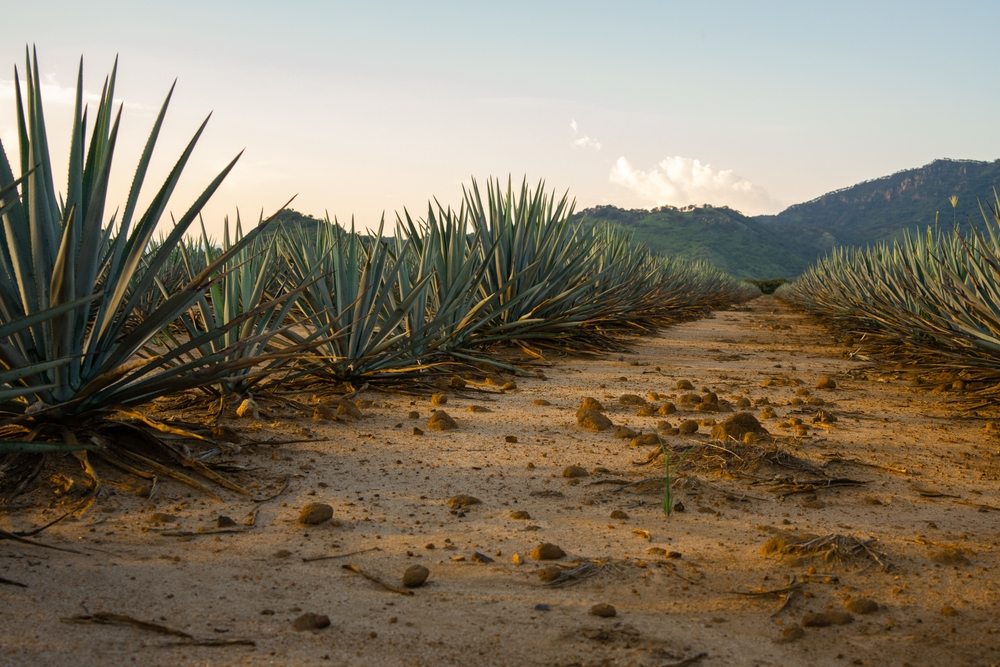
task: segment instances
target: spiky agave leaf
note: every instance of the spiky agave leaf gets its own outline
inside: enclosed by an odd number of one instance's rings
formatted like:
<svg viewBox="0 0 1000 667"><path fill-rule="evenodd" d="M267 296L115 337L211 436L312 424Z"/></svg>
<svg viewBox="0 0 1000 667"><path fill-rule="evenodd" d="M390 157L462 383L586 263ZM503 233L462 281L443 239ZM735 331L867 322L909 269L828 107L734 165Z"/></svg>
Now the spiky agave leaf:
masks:
<svg viewBox="0 0 1000 667"><path fill-rule="evenodd" d="M137 205L173 89L168 93L150 132L120 218L106 219L108 184L122 110L113 111L117 64L105 82L88 142L86 137L87 111L83 106L81 61L71 135L67 189L63 198L56 194L44 117L37 56L29 56L23 98L20 77L15 71L15 89L23 180L19 189L9 190L15 179L5 151L0 150L0 189L8 190L3 200L0 263L0 311L4 323L28 319L33 323L6 337L5 365L21 374L7 383L19 396L0 400L0 411L24 415L32 404L31 420L55 422L97 416L117 406L141 403L162 394L216 382L231 371L224 365L191 364L184 360L185 349L168 349L154 358L141 351L194 305L209 286L216 271L251 242L259 230L249 233L138 319L135 314L150 292L157 291L157 274L177 250L186 231L237 161L238 155L209 184L156 247L149 246L176 185L208 120L202 123L143 212ZM225 327L204 332L209 339L226 336Z"/></svg>
<svg viewBox="0 0 1000 667"><path fill-rule="evenodd" d="M478 288L489 266L482 259L492 253L495 241L487 246L479 230L470 231L467 210L464 205L457 211L445 208L436 202L428 206L427 219L415 222L407 211L398 219L394 241L397 255L405 259L400 268L399 295L401 299L428 276L428 286L409 307L404 324L412 339L420 341L417 351L426 358L435 354L460 358L469 361L492 363L487 357L469 357L471 338L482 328L499 315L493 294L484 298ZM505 307L512 307L517 302L511 299Z"/></svg>
<svg viewBox="0 0 1000 667"><path fill-rule="evenodd" d="M863 336L878 350L915 365L955 373L990 382L1000 381L1000 248L1000 210L985 212L986 232L941 231L938 227L929 228L925 234L911 235L864 249L838 249L779 292L780 296L828 321L835 328Z"/></svg>
<svg viewBox="0 0 1000 667"><path fill-rule="evenodd" d="M425 368L426 340L415 338L416 331L406 328L407 316L414 304L422 298L430 276L418 278L401 291L400 278L408 251L408 241L398 248L383 238L381 225L375 234L361 235L352 228L348 231L328 221L312 229L295 228L283 233L282 253L288 274L293 283L306 285L295 301L300 322L314 334L318 332L321 341L314 351L303 359L318 376L338 381L398 380Z"/></svg>
<svg viewBox="0 0 1000 667"><path fill-rule="evenodd" d="M471 344L478 346L510 341L566 348L612 346L611 341L585 326L600 309L595 292L597 278L591 269L595 239L568 221L574 207L566 194L559 198L546 192L543 182L532 188L524 181L516 194L509 179L505 189L499 181L488 182L485 201L476 181L465 192L465 206L469 213L470 224L483 240L477 250L486 269L477 289L482 299L487 301L491 317L475 334Z"/></svg>
<svg viewBox="0 0 1000 667"><path fill-rule="evenodd" d="M292 316L296 299L314 277L305 275L301 284L291 283L279 264L277 235L262 236L232 256L226 265L222 266L204 294L199 294L193 307L179 317L181 333L179 337L169 330L163 336L172 342L172 347L187 349L181 357L186 363L203 365L209 359L230 369L218 383L203 385L199 388L217 397L242 397L280 370L287 370L297 355L310 351L322 332L314 331L306 335L290 333L299 324ZM183 282L190 281L199 271L194 267L211 265L221 253L227 252L244 238L241 218L237 212L235 228L231 234L229 220L225 220L221 247L216 248L203 224L201 242L180 247ZM193 340L205 341L193 347L183 342ZM193 255L189 247L198 249L199 254ZM205 332L218 332L219 335L205 336Z"/></svg>
<svg viewBox="0 0 1000 667"><path fill-rule="evenodd" d="M573 205L567 197L545 192L544 182L531 189L525 181L517 192L509 179L505 189L499 181L488 182L485 200L475 180L465 192L465 208L469 213L469 223L481 241L477 249L485 270L477 288L490 314L470 338L470 344L481 347L505 341L577 352L600 351L622 347L622 336L649 331L679 318L688 310L747 297L728 289L733 281L716 270L714 283L703 276L700 284L678 279L670 265L662 263L621 233L570 223ZM666 294L670 279L686 288L684 295L674 286L674 294Z"/></svg>

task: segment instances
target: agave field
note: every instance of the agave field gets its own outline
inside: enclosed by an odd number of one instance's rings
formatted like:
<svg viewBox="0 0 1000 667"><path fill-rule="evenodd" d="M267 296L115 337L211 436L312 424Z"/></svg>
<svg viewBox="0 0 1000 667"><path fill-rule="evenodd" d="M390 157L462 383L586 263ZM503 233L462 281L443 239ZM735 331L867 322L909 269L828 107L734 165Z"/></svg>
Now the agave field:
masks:
<svg viewBox="0 0 1000 667"><path fill-rule="evenodd" d="M53 166L36 54L14 75L18 145L0 147L0 568L0 661L4 664L412 664L875 664L885 654L916 664L994 664L1000 659L996 536L1000 355L1000 200L980 233L929 231L865 249L838 249L772 297L703 263L651 254L618 228L577 224L570 195L511 178L469 182L456 206L432 203L367 227L276 215L206 221L202 211L239 160L237 155L187 206L175 209L176 187L207 124L199 125L162 182L148 182L173 89L158 112L122 202L111 194L121 111L113 107L117 66L107 78L95 109L87 109L80 69L65 175ZM980 390L985 401L959 420L950 405L828 340L830 330L859 346L958 388Z"/></svg>
<svg viewBox="0 0 1000 667"><path fill-rule="evenodd" d="M938 372L991 391L1000 378L1000 201L985 215L986 231L944 232L932 227L923 235L914 235L862 249L837 249L794 282L779 289L777 295L822 319L834 329L871 345L882 354L914 368Z"/></svg>
<svg viewBox="0 0 1000 667"><path fill-rule="evenodd" d="M212 476L180 439L156 439L151 433L197 434L151 420L133 409L158 398L195 392L224 406L298 383L340 391L371 383L415 386L445 369L517 369L519 354L578 353L621 349L631 337L720 306L752 298L758 291L708 266L650 255L615 231L571 225L572 201L538 186L489 181L484 191L474 182L457 210L434 205L422 219L403 212L390 229L384 223L374 232L346 229L330 221L314 229L280 227L262 219L249 231L238 217L218 241L207 232L199 212L238 161L238 155L171 224L165 222L172 193L208 121L199 127L143 211L137 207L171 95L163 102L135 171L126 202L109 202L109 184L122 112L114 109L115 71L106 79L96 112L84 107L81 63L72 128L65 189L58 189L46 130L37 57L27 57L24 86L15 74L19 147L0 146L0 450L6 471L23 467L23 459L50 452L74 451L89 472L88 452L130 469L158 463L109 433L147 433L174 462Z"/></svg>

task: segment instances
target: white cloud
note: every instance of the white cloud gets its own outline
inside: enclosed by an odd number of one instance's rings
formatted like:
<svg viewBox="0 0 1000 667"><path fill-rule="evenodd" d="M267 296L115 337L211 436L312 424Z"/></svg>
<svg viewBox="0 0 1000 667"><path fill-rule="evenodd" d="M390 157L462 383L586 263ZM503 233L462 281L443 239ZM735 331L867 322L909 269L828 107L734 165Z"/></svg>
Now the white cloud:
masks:
<svg viewBox="0 0 1000 667"><path fill-rule="evenodd" d="M573 148L582 149L591 149L596 151L600 151L602 147L600 142L588 136L579 136L579 127L577 122L575 119L571 119L569 125L575 137L571 144Z"/></svg>
<svg viewBox="0 0 1000 667"><path fill-rule="evenodd" d="M601 143L588 136L584 136L578 138L573 141L573 146L577 148L592 149L600 151L602 147Z"/></svg>
<svg viewBox="0 0 1000 667"><path fill-rule="evenodd" d="M50 72L42 76L41 89L43 105L74 106L76 99L76 85L67 86L60 83L55 75ZM0 79L0 100L10 101L15 99L15 83L13 79ZM100 94L84 88L82 99L84 106L91 105L96 107L100 100ZM114 101L116 107L123 104L125 109L138 111L147 109L145 105L126 102L117 96ZM22 75L21 82L22 99L26 92L25 80Z"/></svg>
<svg viewBox="0 0 1000 667"><path fill-rule="evenodd" d="M76 103L76 86L65 86L59 83L54 74L43 75L41 86L43 105L50 105L71 106ZM0 99L9 100L15 99L15 83L13 79L2 79L0 83ZM84 104L96 103L100 100L98 95L85 89L83 95ZM25 78L20 80L22 96L26 94Z"/></svg>
<svg viewBox="0 0 1000 667"><path fill-rule="evenodd" d="M764 189L737 175L731 170L719 170L697 159L671 155L647 170L636 169L625 157L619 157L611 168L610 181L631 191L653 206L667 205L681 207L700 204L725 205L748 214L771 212L781 207Z"/></svg>

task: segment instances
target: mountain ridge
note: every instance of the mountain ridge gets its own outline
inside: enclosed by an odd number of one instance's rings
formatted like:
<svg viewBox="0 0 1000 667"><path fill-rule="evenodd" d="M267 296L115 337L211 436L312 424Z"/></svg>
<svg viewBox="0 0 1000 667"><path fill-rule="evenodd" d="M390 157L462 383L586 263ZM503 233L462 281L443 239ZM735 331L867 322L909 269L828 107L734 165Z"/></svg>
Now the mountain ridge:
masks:
<svg viewBox="0 0 1000 667"><path fill-rule="evenodd" d="M777 214L749 216L726 206L659 207L652 209L622 209L608 205L587 208L573 216L585 224L613 223L629 229L638 240L658 252L708 260L739 278L793 278L836 245L864 246L938 223L946 229L954 226L983 228L981 205L988 209L993 205L1000 182L1000 160L988 161L942 158L925 165L857 183L790 206Z"/></svg>

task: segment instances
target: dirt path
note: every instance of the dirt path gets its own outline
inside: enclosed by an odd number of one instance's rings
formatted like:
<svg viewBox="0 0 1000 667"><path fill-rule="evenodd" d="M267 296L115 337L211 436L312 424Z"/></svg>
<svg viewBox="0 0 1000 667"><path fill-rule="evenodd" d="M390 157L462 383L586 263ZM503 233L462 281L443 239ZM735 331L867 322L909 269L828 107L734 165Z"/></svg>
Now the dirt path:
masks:
<svg viewBox="0 0 1000 667"><path fill-rule="evenodd" d="M77 521L65 520L39 536L41 543L76 550L73 554L0 539L0 578L25 585L0 584L0 663L6 665L177 664L372 665L1000 665L1000 493L1000 440L981 417L959 417L948 393L935 393L847 356L805 319L766 297L743 309L675 327L622 357L560 363L506 393L452 393L443 408L459 423L457 431L429 431L430 399L368 394L361 419L336 422L268 418L245 427L254 438L314 439L297 445L258 448L228 457L253 469L232 474L261 481L261 495L288 474L288 488L274 500L252 503L225 492L222 502L168 483L147 501L123 478L109 486L115 493ZM684 506L667 518L663 510L663 465L639 464L657 449L578 427L575 411L584 396L601 400L612 423L652 434L662 419L674 426L687 419L723 421L734 414L681 403L682 395L715 391L721 410L747 400L776 439L748 445L710 440L710 423L694 434L663 437L674 452L673 501ZM23 530L57 517L60 504L47 486L0 516L0 529ZM543 541L563 548L562 586L545 585L529 552ZM404 596L342 567L348 563L395 586L406 567L420 563L431 570L427 583ZM332 504L335 520L311 527L298 523L299 510L309 501ZM637 416L641 406L618 403L625 393L680 407L676 414ZM119 614L184 632L188 637L93 621L123 620ZM292 624L306 612L329 615L329 628L297 631ZM449 508L447 500L462 493L482 501L466 508ZM618 615L604 619L589 612L596 603L612 604ZM822 375L834 379L836 389L815 388ZM583 467L588 476L563 477L572 465ZM677 390L679 380L690 380L695 390ZM198 645L251 639L253 644Z"/></svg>

